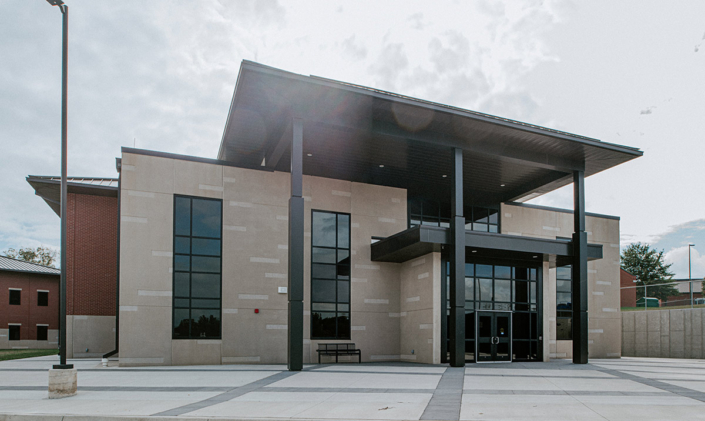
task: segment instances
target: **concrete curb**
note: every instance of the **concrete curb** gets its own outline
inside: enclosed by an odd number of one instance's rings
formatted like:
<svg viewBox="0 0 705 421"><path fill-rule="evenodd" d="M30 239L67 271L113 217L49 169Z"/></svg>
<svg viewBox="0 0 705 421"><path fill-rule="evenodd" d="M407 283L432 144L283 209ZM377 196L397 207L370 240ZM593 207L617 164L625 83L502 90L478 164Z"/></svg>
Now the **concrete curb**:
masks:
<svg viewBox="0 0 705 421"><path fill-rule="evenodd" d="M263 421L286 420L291 420L291 418L242 418L220 417L191 417L187 416L171 417L147 416L96 416L74 415L44 415L40 414L24 415L0 414L0 421ZM340 418L332 419L320 418L302 419L297 418L296 421L352 421ZM417 420L394 420L397 421L419 421ZM372 419L366 421L378 421Z"/></svg>

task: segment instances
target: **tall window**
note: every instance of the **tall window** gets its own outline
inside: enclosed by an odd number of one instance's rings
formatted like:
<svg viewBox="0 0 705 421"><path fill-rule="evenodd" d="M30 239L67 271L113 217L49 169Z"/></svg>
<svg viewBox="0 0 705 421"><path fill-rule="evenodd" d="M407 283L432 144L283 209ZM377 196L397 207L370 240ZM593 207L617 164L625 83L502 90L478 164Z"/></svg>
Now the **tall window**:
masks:
<svg viewBox="0 0 705 421"><path fill-rule="evenodd" d="M556 298L557 307L556 328L556 340L572 340L572 270L571 266L557 267Z"/></svg>
<svg viewBox="0 0 705 421"><path fill-rule="evenodd" d="M222 200L179 196L174 196L173 292L173 339L180 339L217 339L221 337L221 306Z"/></svg>
<svg viewBox="0 0 705 421"><path fill-rule="evenodd" d="M350 214L318 211L312 211L312 241L311 264L311 338L316 339L350 339Z"/></svg>

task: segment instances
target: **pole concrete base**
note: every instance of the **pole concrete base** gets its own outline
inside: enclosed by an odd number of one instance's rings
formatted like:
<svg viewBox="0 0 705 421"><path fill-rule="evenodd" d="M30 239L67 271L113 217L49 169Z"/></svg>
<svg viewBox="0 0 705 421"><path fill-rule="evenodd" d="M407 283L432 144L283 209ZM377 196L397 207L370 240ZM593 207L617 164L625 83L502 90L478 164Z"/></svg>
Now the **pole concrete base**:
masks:
<svg viewBox="0 0 705 421"><path fill-rule="evenodd" d="M49 369L49 383L48 385L49 399L55 399L68 397L76 395L77 391L77 370L74 368L70 369Z"/></svg>

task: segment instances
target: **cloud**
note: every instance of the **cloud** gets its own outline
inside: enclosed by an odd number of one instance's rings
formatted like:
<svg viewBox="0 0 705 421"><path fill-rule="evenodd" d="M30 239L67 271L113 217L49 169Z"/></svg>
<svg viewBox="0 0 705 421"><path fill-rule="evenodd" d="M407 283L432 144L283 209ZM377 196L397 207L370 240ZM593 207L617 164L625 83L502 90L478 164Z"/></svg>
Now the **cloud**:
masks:
<svg viewBox="0 0 705 421"><path fill-rule="evenodd" d="M72 7L69 47L69 86L68 109L69 175L116 177L114 158L120 155L120 146L136 146L141 148L212 157L217 151L241 58L250 58L268 42L270 32L286 24L286 12L277 1L246 0L166 3L129 0L118 2L83 2L76 0ZM12 2L5 13L17 17L0 25L0 56L4 58L0 71L0 124L4 152L0 157L0 177L3 181L0 205L0 249L42 245L57 247L59 242L59 219L23 179L29 174L56 175L60 169L60 106L61 21L57 10L42 2L20 3Z"/></svg>
<svg viewBox="0 0 705 421"><path fill-rule="evenodd" d="M683 279L688 279L688 246L673 248L664 254L664 260L672 265L670 271L676 274L674 278ZM700 254L697 249L693 247L690 252L691 272L691 277L694 279L703 279L705 276L705 255Z"/></svg>
<svg viewBox="0 0 705 421"><path fill-rule="evenodd" d="M664 249L666 260L670 263L674 263L673 270L678 278L687 278L687 274L688 244L695 244L691 251L691 258L693 262L693 277L697 276L701 278L705 275L705 254L701 255L698 251L698 247L702 248L705 247L705 219L699 219L670 227L668 231L655 237L652 246L659 250Z"/></svg>
<svg viewBox="0 0 705 421"><path fill-rule="evenodd" d="M356 40L356 36L352 35L341 43L341 47L344 52L349 55L356 60L362 60L366 58L367 54L367 50L364 45L360 42Z"/></svg>
<svg viewBox="0 0 705 421"><path fill-rule="evenodd" d="M384 45L368 69L378 88L404 93L425 99L517 119L533 119L540 102L522 79L540 64L556 60L542 40L542 35L561 20L562 11L552 1L543 5L537 2L508 3L480 2L470 6L464 4L446 12L446 17L441 21L432 12L409 15L406 22L424 22L425 30L411 39L402 39L393 27L383 38ZM469 19L454 19L454 16L467 16ZM416 47L425 43L426 49Z"/></svg>
<svg viewBox="0 0 705 421"><path fill-rule="evenodd" d="M369 72L374 74L383 89L392 90L396 89L399 73L405 70L409 65L409 61L404 50L404 45L400 43L394 43L386 45L380 54L376 62L369 67Z"/></svg>
<svg viewBox="0 0 705 421"><path fill-rule="evenodd" d="M418 30L423 30L426 26L423 21L423 13L419 12L409 16L407 19L408 22L410 22L412 28Z"/></svg>

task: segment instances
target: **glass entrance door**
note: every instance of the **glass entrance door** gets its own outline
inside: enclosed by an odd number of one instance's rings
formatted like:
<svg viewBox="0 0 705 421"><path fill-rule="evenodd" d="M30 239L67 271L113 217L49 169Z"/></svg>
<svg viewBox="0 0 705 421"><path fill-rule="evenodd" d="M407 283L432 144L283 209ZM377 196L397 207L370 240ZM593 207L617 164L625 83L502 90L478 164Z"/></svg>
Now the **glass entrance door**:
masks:
<svg viewBox="0 0 705 421"><path fill-rule="evenodd" d="M477 335L477 362L498 361L511 361L511 312L506 312L482 311L477 313L477 327L476 331Z"/></svg>

